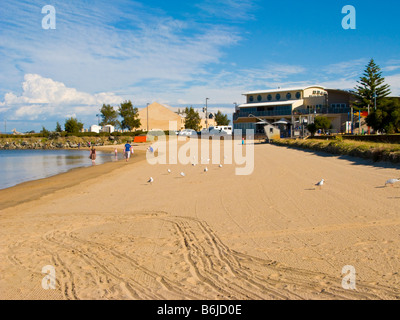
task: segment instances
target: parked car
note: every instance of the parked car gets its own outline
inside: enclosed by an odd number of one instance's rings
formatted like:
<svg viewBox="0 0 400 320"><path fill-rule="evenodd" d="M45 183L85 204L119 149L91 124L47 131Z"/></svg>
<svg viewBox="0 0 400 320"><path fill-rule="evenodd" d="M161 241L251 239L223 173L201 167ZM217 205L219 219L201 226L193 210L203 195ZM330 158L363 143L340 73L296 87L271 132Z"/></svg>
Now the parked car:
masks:
<svg viewBox="0 0 400 320"><path fill-rule="evenodd" d="M191 129L184 129L179 132L179 136L186 136L197 135L197 132Z"/></svg>

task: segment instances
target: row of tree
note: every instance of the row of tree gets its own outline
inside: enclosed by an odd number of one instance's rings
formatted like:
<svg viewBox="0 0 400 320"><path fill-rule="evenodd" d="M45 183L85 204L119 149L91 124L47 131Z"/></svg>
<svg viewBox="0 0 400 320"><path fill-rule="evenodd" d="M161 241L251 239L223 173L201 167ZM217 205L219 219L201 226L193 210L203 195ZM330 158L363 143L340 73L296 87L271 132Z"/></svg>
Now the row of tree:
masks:
<svg viewBox="0 0 400 320"><path fill-rule="evenodd" d="M64 129L66 130L63 130L60 123L58 121L56 124L55 132L59 132L60 133L64 131L70 133L77 133L81 132L82 129L84 124L77 119L77 118L70 117L65 120ZM47 136L50 132L51 131L47 130L43 125L41 132L43 134Z"/></svg>
<svg viewBox="0 0 400 320"><path fill-rule="evenodd" d="M138 108L133 107L132 103L129 99L129 101L125 101L121 103L117 110L109 104L107 105L103 104L102 108L100 109L100 113L102 120L100 123L101 126L110 125L119 128L123 130L126 129L130 131L141 126L141 122L140 121L138 112ZM121 117L122 121L119 120L119 117Z"/></svg>
<svg viewBox="0 0 400 320"><path fill-rule="evenodd" d="M122 102L117 109L109 104L105 104L101 107L99 116L101 117L101 121L100 126L111 125L117 128L131 130L139 128L141 124L139 117L138 108L133 107L131 100ZM185 121L185 128L199 131L201 127L201 119L199 113L192 108L186 107L185 112L186 116ZM84 124L76 118L71 117L65 120L64 131L71 133L79 133L83 128ZM222 114L219 110L215 116L216 125L228 125L230 122L227 115ZM55 130L57 132L62 132L62 126L58 121ZM49 132L44 126L41 132L45 134Z"/></svg>
<svg viewBox="0 0 400 320"><path fill-rule="evenodd" d="M187 129L191 129L196 131L200 131L201 127L201 119L199 113L192 108L194 107L186 107L185 112L186 115L185 120L185 128ZM219 109L218 111L215 115L215 121L218 126L229 125L230 121L227 115L222 113Z"/></svg>

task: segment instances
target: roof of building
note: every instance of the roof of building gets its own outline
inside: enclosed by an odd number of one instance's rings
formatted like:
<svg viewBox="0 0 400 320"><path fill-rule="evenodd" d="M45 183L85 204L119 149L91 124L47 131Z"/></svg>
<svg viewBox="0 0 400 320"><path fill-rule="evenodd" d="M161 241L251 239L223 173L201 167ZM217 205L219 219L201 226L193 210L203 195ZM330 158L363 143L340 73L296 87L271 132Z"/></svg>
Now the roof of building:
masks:
<svg viewBox="0 0 400 320"><path fill-rule="evenodd" d="M293 91L303 91L310 88L319 88L325 90L326 90L326 88L322 86L317 85L313 85L313 86L302 87L288 88L283 88L266 90L252 91L244 93L243 95L257 94L268 93L282 92Z"/></svg>

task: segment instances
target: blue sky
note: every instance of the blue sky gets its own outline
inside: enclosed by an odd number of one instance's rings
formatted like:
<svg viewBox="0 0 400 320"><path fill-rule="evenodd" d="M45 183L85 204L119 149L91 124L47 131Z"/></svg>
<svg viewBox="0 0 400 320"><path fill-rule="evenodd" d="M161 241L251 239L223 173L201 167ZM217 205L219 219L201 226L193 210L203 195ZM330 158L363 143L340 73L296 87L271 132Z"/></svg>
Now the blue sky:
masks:
<svg viewBox="0 0 400 320"><path fill-rule="evenodd" d="M230 115L233 111L233 102L244 102L243 92L254 90L320 84L329 88L352 89L370 58L374 58L381 67L386 80L391 86L393 95L400 95L400 25L398 21L399 1L385 0L382 4L369 0L343 1L339 0L322 2L313 0L299 1L241 1L237 0L167 1L89 0L49 1L2 0L0 11L0 117L1 125L6 118L8 130L15 128L20 131L34 130L39 131L43 125L53 130L57 121L63 124L66 117L75 116L89 126L97 122L96 114L103 103L117 104L128 99L140 108L153 101L178 106L192 105L200 108L208 97L211 110L219 109ZM356 7L357 30L344 30L341 25L344 15L342 9L346 4ZM56 8L56 30L42 29L42 8L47 4Z"/></svg>

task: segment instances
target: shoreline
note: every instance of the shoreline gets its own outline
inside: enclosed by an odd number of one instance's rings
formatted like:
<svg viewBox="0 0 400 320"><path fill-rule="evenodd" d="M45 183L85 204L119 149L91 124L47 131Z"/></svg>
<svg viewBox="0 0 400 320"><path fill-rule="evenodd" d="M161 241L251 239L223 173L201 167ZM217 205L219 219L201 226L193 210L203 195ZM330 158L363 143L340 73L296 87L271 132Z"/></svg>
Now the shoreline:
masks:
<svg viewBox="0 0 400 320"><path fill-rule="evenodd" d="M128 165L132 165L145 160L146 158L146 151L142 150L135 150L134 156L127 162L123 159L116 161L112 161L92 166L86 166L73 168L65 172L63 172L47 177L23 182L13 186L4 189L0 189L0 211L27 202L34 200L37 200L44 196L55 192L78 184L85 181L99 177L104 174L108 173ZM116 148L110 148L106 147L102 148L96 147L97 152L105 152L112 151ZM87 148L88 149L80 149L83 151L88 151L91 149Z"/></svg>

